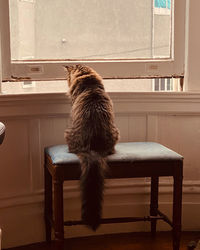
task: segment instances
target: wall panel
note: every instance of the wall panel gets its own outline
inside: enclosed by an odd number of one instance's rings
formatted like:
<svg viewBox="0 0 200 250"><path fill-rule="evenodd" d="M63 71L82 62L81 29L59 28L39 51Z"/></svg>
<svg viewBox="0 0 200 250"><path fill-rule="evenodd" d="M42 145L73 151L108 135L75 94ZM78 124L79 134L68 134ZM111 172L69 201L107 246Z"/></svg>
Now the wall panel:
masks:
<svg viewBox="0 0 200 250"><path fill-rule="evenodd" d="M200 156L199 152L200 146L200 116L196 115L159 115L157 122L158 122L157 126L158 132L157 131L158 137L158 141L163 144L171 148L184 156L184 180L200 180Z"/></svg>
<svg viewBox="0 0 200 250"><path fill-rule="evenodd" d="M6 134L5 139L3 145L1 145L0 154L0 198L6 197L5 198L14 196L19 195L30 193L31 189L31 180L30 157L30 145L29 136L30 132L29 127L29 121L24 119L20 120L19 118L15 120L8 120L4 121L6 126Z"/></svg>
<svg viewBox="0 0 200 250"><path fill-rule="evenodd" d="M1 100L0 120L6 124L6 138L0 149L0 226L3 230L3 248L31 243L44 240L43 201L44 203L43 186L43 151L45 146L65 143L63 135L70 122L69 117L70 105L64 94L51 95L28 95L9 97L4 96ZM110 94L114 104L117 127L120 129L121 141L153 141L161 143L173 149L184 156L183 212L183 229L192 230L200 230L200 224L196 218L200 216L199 208L200 200L200 156L199 152L200 144L200 98L196 95L189 97L184 94L155 94L149 95L145 94L119 94ZM105 216L110 215L114 210L117 215L125 213L130 215L148 213L149 193L149 178L139 179L111 180L106 182L104 210ZM80 218L80 201L79 182L70 181L65 183L64 188L65 208L71 218ZM161 206L170 216L172 200L172 178L160 178L160 199ZM148 223L138 223L128 225L102 226L97 234L116 232L145 231L149 230ZM73 237L92 234L84 227L72 228L66 231L66 236ZM169 228L159 224L159 230L169 230ZM21 236L19 229L23 230L23 236ZM32 223L34 231L28 225ZM192 213L195 208L196 214Z"/></svg>

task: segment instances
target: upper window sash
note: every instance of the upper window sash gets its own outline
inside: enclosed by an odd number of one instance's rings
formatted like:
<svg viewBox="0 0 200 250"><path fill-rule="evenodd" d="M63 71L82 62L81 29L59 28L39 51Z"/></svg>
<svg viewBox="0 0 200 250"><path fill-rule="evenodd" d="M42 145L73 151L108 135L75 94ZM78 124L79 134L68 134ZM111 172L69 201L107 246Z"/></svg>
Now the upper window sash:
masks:
<svg viewBox="0 0 200 250"><path fill-rule="evenodd" d="M0 12L1 34L2 62L3 70L2 68L3 80L9 80L13 78L38 80L65 79L65 74L62 66L76 63L83 63L94 68L104 78L151 78L160 76L171 77L184 76L184 62L185 40L185 0L174 0L174 4L172 4L171 8L174 13L172 23L172 34L171 38L172 50L172 54L170 59L162 58L158 59L138 60L123 59L123 60L60 60L37 60L11 61L10 42L9 8L9 0L0 0ZM152 10L154 7L154 0L152 0Z"/></svg>

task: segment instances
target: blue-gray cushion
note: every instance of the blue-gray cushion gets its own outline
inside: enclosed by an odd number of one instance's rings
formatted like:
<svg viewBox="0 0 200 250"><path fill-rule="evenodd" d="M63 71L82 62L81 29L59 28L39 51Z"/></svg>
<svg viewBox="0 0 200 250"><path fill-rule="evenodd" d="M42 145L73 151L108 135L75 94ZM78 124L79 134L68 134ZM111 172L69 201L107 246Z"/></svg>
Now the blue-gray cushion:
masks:
<svg viewBox="0 0 200 250"><path fill-rule="evenodd" d="M125 143L118 143L115 147L116 153L108 156L106 160L110 163L119 162L134 162L157 161L178 161L184 159L181 155L162 145L158 143L152 142L129 142ZM71 165L72 164L79 164L79 158L74 154L68 152L68 145L58 145L45 148L45 152L50 156L52 163L56 165L59 164Z"/></svg>

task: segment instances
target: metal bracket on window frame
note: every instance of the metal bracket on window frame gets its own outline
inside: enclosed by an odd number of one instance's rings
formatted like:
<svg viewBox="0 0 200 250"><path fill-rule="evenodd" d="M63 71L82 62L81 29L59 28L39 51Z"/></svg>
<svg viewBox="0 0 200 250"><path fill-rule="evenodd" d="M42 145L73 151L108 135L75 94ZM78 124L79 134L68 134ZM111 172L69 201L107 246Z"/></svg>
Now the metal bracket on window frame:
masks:
<svg viewBox="0 0 200 250"><path fill-rule="evenodd" d="M34 81L29 77L21 77L11 76L12 80L11 78L11 82L22 82L22 88L31 88L35 87L35 81Z"/></svg>
<svg viewBox="0 0 200 250"><path fill-rule="evenodd" d="M17 77L12 75L10 80L8 81L15 82L27 81L31 81L31 77Z"/></svg>

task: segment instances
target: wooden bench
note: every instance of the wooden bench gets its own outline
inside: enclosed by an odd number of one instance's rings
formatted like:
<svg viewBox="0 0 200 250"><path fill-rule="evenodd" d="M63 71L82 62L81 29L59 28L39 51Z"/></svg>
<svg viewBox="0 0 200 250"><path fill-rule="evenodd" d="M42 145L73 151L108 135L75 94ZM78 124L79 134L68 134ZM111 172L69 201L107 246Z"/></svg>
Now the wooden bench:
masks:
<svg viewBox="0 0 200 250"><path fill-rule="evenodd" d="M102 218L101 222L102 224L113 223L120 223L142 221L150 221L151 225L151 232L154 236L156 232L156 224L157 220L162 220L169 224L172 228L173 250L179 250L181 231L182 190L183 166L183 157L175 152L167 148L160 144L152 142L129 142L127 143L118 143L116 146L116 153L107 157L107 161L109 168L109 174L105 177L110 179L121 178L151 177L150 211L149 216L142 217ZM84 223L81 221L64 221L63 202L63 182L69 180L79 180L81 172L78 157L74 154L69 153L67 145L57 145L45 148L45 162L44 166L45 172L45 208L44 213L46 228L46 240L51 242L51 229L54 228L55 240L56 244L60 247L57 249L62 249L64 245L64 226L79 225ZM174 180L173 185L173 215L171 220L158 209L158 197L159 177L163 176L172 176ZM54 195L51 194L53 190Z"/></svg>

